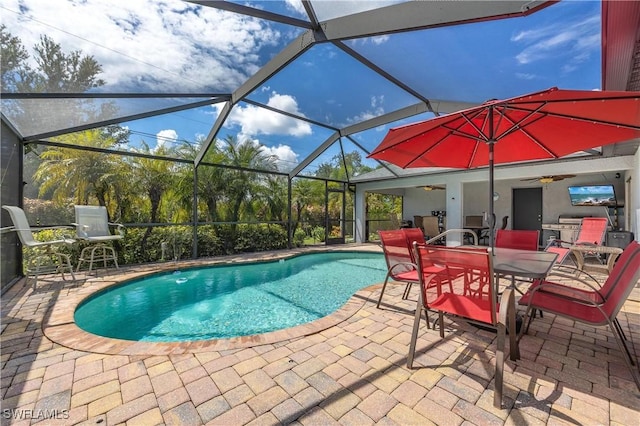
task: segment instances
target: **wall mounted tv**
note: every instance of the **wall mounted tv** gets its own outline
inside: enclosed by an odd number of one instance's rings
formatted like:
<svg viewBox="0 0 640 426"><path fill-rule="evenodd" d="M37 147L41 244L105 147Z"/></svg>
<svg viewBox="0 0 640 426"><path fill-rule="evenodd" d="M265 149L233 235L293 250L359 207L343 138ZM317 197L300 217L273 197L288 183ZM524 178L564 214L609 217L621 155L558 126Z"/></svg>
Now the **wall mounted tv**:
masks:
<svg viewBox="0 0 640 426"><path fill-rule="evenodd" d="M569 186L568 188L571 204L573 206L617 206L617 202L613 185L584 185L580 186Z"/></svg>

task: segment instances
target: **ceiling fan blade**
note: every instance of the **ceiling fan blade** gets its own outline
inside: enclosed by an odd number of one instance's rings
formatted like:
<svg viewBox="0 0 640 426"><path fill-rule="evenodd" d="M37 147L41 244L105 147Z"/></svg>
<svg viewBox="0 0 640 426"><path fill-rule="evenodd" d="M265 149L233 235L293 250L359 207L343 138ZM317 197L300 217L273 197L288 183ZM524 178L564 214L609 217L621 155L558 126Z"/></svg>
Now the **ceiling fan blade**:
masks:
<svg viewBox="0 0 640 426"><path fill-rule="evenodd" d="M575 177L577 175L568 174L566 175L558 175L550 176L554 181L558 181L566 179Z"/></svg>

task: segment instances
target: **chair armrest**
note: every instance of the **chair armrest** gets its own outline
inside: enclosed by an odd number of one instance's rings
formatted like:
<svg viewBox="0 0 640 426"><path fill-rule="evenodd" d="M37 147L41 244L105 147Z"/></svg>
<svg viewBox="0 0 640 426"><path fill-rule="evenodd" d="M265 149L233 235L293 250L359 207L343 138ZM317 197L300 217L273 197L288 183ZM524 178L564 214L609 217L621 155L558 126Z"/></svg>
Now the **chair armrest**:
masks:
<svg viewBox="0 0 640 426"><path fill-rule="evenodd" d="M571 301L598 306L605 302L605 299L598 289L583 280L577 279L579 281L584 285L588 287L591 291L571 286L564 283L557 283L549 281L542 282L530 290L530 300L533 300L534 295L538 292L552 294L556 297L562 298ZM588 297L589 294L597 295L597 300L594 298Z"/></svg>
<svg viewBox="0 0 640 426"><path fill-rule="evenodd" d="M573 289L577 291L587 291L571 285L574 282L578 282L587 287L599 296L602 301L605 298L600 294L601 284L596 278L589 274L581 271L581 273L588 276L595 284L595 285L582 278L572 275L559 272L551 272L543 281L539 281L537 285L532 290L532 294L540 289L544 290L545 287L556 287L560 286L569 291ZM549 279L551 277L556 277L565 278L571 281L565 282L557 283ZM580 301L585 298L577 297Z"/></svg>
<svg viewBox="0 0 640 426"><path fill-rule="evenodd" d="M404 271L400 271L403 272L407 272L411 270L418 270L418 268L416 264L409 262L400 262L394 265L389 269L389 273L393 275L395 274L394 269L399 266L409 267L411 269L407 269Z"/></svg>
<svg viewBox="0 0 640 426"><path fill-rule="evenodd" d="M108 225L116 227L116 231L122 236L124 236L125 230L125 228L123 224L117 223L108 222Z"/></svg>
<svg viewBox="0 0 640 426"><path fill-rule="evenodd" d="M70 224L77 228L76 229L76 233L77 233L79 238L85 239L88 238L88 235L84 230L85 229L89 227L88 225L85 225L77 223L72 223ZM78 230L78 228L82 228L83 230Z"/></svg>
<svg viewBox="0 0 640 426"><path fill-rule="evenodd" d="M579 269L579 268L568 265L564 266L563 264L562 270L569 269L575 272L572 274L564 273L559 270L552 269L552 270L544 279L544 281L552 281L548 278L553 277L558 277L583 282L587 281L580 277L580 275L585 275L593 281L597 286L601 286L600 281L592 275Z"/></svg>

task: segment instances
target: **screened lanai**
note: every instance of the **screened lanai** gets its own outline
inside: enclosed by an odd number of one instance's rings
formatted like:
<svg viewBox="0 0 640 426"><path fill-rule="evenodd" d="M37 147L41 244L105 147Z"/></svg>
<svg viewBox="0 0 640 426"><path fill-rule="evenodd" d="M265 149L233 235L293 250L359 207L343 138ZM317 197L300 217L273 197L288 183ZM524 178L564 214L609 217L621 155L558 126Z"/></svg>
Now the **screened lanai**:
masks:
<svg viewBox="0 0 640 426"><path fill-rule="evenodd" d="M637 56L638 6L633 2L468 1L234 1L48 2L15 0L2 4L2 205L22 205L34 225L64 225L73 222L73 204L106 205L111 219L123 223L127 229L124 264L292 247L296 245L364 241L393 214L402 219L421 200L412 194L416 187L435 183L480 185L487 179L482 169L465 173L442 169L405 171L367 157L391 127L455 111L496 98L506 98L551 87L638 91ZM630 141L577 154L561 163L505 168L505 178L517 180L569 170L587 181L606 173L633 180L625 191L637 194L639 177L637 141ZM20 252L13 232L2 232L2 287L22 274ZM627 197L627 217L634 228L640 197ZM444 205L455 224L454 207ZM2 229L11 225L3 210Z"/></svg>

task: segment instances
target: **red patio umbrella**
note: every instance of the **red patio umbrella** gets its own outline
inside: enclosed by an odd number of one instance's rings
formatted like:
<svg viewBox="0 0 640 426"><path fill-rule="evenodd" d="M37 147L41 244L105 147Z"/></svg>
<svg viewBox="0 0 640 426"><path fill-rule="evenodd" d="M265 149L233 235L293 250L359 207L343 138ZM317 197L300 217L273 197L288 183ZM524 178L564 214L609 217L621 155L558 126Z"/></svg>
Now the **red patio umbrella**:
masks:
<svg viewBox="0 0 640 426"><path fill-rule="evenodd" d="M492 100L478 106L428 120L391 129L380 144L368 157L386 161L404 168L423 167L444 167L468 169L489 165L490 218L493 218L493 169L495 163L508 163L533 160L556 159L579 151L640 137L640 92L583 91L550 89L505 100ZM493 242L493 226L491 226L491 245Z"/></svg>

